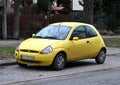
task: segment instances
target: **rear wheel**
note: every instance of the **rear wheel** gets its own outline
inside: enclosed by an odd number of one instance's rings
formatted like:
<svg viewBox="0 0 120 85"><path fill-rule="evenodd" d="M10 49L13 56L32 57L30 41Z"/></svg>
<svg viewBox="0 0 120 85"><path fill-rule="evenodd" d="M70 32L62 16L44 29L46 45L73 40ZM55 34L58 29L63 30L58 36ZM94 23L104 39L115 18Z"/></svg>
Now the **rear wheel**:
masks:
<svg viewBox="0 0 120 85"><path fill-rule="evenodd" d="M106 54L105 50L101 50L95 59L97 64L103 64L104 63L106 58Z"/></svg>
<svg viewBox="0 0 120 85"><path fill-rule="evenodd" d="M65 55L61 53L57 54L57 55L54 60L53 65L54 69L57 70L62 70L65 66L66 62Z"/></svg>

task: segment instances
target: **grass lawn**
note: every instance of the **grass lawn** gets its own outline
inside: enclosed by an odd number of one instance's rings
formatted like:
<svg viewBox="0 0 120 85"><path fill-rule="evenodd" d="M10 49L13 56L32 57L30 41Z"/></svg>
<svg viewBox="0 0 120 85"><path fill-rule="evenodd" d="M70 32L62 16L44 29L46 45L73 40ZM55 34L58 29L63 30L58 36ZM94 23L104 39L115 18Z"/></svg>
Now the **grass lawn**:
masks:
<svg viewBox="0 0 120 85"><path fill-rule="evenodd" d="M120 37L116 38L104 38L104 39L106 46L111 47L120 47Z"/></svg>
<svg viewBox="0 0 120 85"><path fill-rule="evenodd" d="M0 46L0 59L8 59L15 58L13 57L14 53L15 47L9 46Z"/></svg>

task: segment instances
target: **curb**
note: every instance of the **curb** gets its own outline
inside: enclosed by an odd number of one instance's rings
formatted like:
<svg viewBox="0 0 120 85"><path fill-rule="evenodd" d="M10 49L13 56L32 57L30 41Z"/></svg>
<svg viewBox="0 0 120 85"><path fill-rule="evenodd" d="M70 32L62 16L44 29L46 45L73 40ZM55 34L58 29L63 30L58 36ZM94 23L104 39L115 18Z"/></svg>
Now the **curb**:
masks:
<svg viewBox="0 0 120 85"><path fill-rule="evenodd" d="M0 60L0 66L4 66L15 65L16 64L16 60L14 59L11 59L7 60Z"/></svg>

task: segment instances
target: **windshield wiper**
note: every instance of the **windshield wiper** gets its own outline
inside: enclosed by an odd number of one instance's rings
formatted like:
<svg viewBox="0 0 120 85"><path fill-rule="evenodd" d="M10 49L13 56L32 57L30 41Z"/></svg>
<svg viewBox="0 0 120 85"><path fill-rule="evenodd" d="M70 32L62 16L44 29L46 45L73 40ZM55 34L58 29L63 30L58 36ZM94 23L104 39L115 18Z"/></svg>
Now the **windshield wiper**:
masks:
<svg viewBox="0 0 120 85"><path fill-rule="evenodd" d="M34 38L44 38L41 36L34 36Z"/></svg>
<svg viewBox="0 0 120 85"><path fill-rule="evenodd" d="M58 39L56 37L46 36L46 37L43 38L47 39Z"/></svg>

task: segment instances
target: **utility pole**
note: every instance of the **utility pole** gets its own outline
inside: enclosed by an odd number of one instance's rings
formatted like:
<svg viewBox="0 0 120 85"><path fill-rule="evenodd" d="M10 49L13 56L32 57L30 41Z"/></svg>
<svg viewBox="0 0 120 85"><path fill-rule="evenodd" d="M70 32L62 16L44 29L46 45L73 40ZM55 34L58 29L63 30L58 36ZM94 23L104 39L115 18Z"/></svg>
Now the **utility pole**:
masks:
<svg viewBox="0 0 120 85"><path fill-rule="evenodd" d="M7 20L6 7L6 0L1 0L1 5L2 17L2 29L3 39L7 39Z"/></svg>

